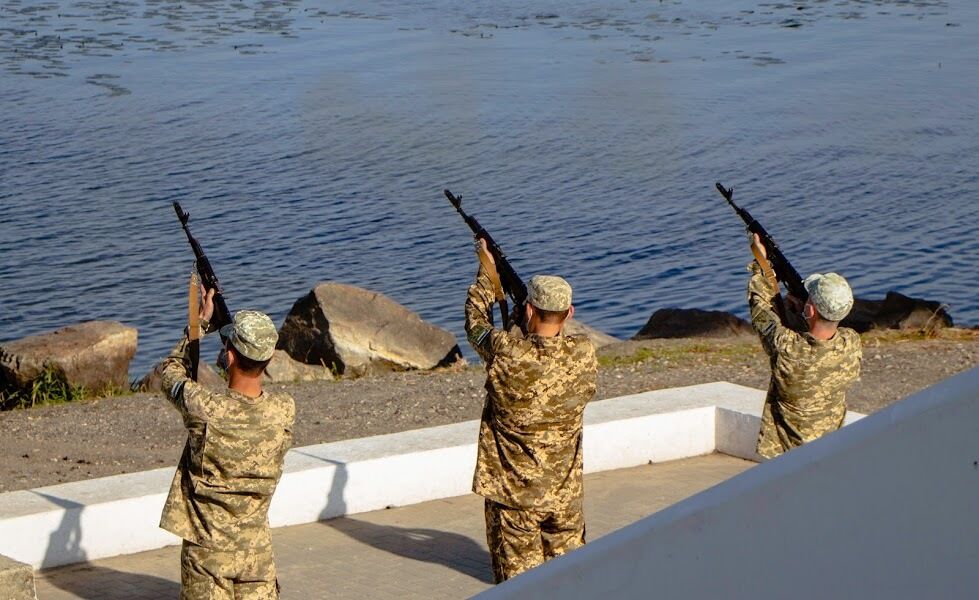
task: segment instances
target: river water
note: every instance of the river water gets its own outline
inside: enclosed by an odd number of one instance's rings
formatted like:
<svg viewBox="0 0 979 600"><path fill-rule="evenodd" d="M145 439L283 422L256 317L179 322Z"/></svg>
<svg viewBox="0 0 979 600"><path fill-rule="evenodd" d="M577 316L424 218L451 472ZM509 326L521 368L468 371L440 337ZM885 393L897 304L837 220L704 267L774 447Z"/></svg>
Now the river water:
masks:
<svg viewBox="0 0 979 600"><path fill-rule="evenodd" d="M495 236L525 278L536 272L563 273L574 284L579 319L620 337L630 337L658 307L726 309L743 315L748 250L739 220L712 187L719 180L770 230L800 272L835 270L848 277L859 296L875 299L889 290L946 302L957 324L979 324L976 209L979 199L979 2L857 0L758 2L744 0L467 3L431 0L421 2L71 1L0 0L0 340L9 340L84 320L116 319L140 329L139 349L131 371L138 376L170 348L185 321L186 283L193 257L169 203L180 200L222 280L232 310L257 307L281 322L293 302L319 281L337 280L383 292L457 335L462 346L462 303L476 266L468 231L440 192L450 187Z"/></svg>

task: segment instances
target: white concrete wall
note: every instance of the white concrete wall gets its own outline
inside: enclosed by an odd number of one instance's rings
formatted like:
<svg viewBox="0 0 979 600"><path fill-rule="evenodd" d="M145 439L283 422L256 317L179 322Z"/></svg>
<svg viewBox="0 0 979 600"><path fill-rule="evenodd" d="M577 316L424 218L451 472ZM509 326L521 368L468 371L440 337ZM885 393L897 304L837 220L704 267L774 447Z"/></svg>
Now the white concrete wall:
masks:
<svg viewBox="0 0 979 600"><path fill-rule="evenodd" d="M270 521L273 526L289 525L469 493L474 466L478 421L294 449L287 455L285 471L270 508ZM180 542L157 526L174 468L169 468L16 492L0 494L0 553L37 567L49 567L152 549ZM751 446L757 430L763 392L724 382L650 392L592 403L585 412L585 471L621 468L709 453L715 449L716 415L719 408L746 416L743 431L721 434L743 446Z"/></svg>
<svg viewBox="0 0 979 600"><path fill-rule="evenodd" d="M644 598L827 598L950 599L979 597L979 369L974 369L939 384L830 435L755 468L478 596L482 599L508 598L617 599ZM743 415L719 413L718 428L734 422L727 432L752 429ZM746 451L741 441L728 439L719 435L719 446Z"/></svg>

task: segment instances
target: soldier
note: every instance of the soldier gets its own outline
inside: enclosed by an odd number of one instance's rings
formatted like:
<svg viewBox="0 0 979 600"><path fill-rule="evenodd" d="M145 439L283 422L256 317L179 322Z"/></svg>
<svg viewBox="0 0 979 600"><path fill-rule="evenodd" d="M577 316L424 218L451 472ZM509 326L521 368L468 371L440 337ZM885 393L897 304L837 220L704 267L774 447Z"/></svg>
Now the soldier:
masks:
<svg viewBox="0 0 979 600"><path fill-rule="evenodd" d="M809 275L803 283L810 296L802 307L801 314L808 330L799 334L783 324L773 303L778 293L776 284L766 276L756 260L748 265L752 275L749 282L748 299L753 326L760 336L764 348L770 359L772 373L762 419L756 451L763 457L771 458L842 427L846 412L845 391L859 377L862 352L859 334L838 324L853 307L853 296L846 279L835 273ZM754 234L753 251L767 258L764 246ZM799 301L789 295L789 303L798 309Z"/></svg>
<svg viewBox="0 0 979 600"><path fill-rule="evenodd" d="M220 328L225 345L219 359L228 373L229 388L222 392L210 391L189 378L188 335L182 339L167 358L162 371L162 387L169 401L179 410L189 434L161 518L160 527L184 539L181 556L181 600L218 599L278 599L278 590L267 513L271 499L282 472L284 455L291 444L295 409L293 399L285 394L263 392L261 376L274 350L278 335L271 318L257 311L243 310L236 313L232 323ZM207 332L213 311L213 290L208 290L200 311L202 335Z"/></svg>
<svg viewBox="0 0 979 600"><path fill-rule="evenodd" d="M479 240L480 265L475 284L470 287L466 304L466 328L468 340L487 365L486 398L481 420L473 492L484 497L487 537L495 579L498 583L585 544L582 477L582 440L583 410L596 390L597 364L594 346L586 336L563 336L562 327L573 314L571 286L561 277L539 275L529 280L526 310L527 337L493 328L490 317L495 294L488 269L496 266L484 240Z"/></svg>

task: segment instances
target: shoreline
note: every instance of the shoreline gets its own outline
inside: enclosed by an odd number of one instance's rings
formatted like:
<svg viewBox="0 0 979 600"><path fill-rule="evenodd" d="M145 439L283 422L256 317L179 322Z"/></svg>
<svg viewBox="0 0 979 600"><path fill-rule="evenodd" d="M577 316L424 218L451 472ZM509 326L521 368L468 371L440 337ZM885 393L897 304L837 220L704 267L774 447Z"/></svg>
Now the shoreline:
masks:
<svg viewBox="0 0 979 600"><path fill-rule="evenodd" d="M9 459L0 469L0 493L175 465L180 456L186 435L176 411L157 393L140 393L0 413L0 430L5 432L0 448ZM346 380L270 385L270 389L287 391L296 399L297 413L294 446L304 446L478 419L482 409L484 372L481 363L454 370L400 372ZM594 401L651 390L724 380L764 390L769 378L768 362L755 338L744 336L730 339L690 338L622 342L599 350L599 385ZM979 330L948 329L929 339L914 333L891 331L863 335L864 353L862 377L848 393L848 408L869 414L945 378L979 364Z"/></svg>

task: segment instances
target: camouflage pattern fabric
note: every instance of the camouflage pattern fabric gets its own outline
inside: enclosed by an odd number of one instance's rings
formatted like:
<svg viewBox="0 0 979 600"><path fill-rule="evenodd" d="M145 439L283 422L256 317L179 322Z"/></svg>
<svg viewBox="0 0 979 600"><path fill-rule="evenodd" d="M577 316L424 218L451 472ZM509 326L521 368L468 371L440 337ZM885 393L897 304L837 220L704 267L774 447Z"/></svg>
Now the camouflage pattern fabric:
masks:
<svg viewBox="0 0 979 600"><path fill-rule="evenodd" d="M485 513L487 536L495 582L499 583L537 566L549 559L569 552L585 544L585 523L580 506L547 511L512 509L489 500L485 500Z"/></svg>
<svg viewBox="0 0 979 600"><path fill-rule="evenodd" d="M536 275L527 282L528 296L528 302L534 306L546 311L561 312L568 310L572 303L572 289L569 283L561 277L549 275Z"/></svg>
<svg viewBox="0 0 979 600"><path fill-rule="evenodd" d="M225 557L242 556L251 552L272 552L267 514L273 493L281 476L284 456L291 443L295 409L293 398L287 395L264 392L257 398L250 398L231 390L211 391L188 378L187 340L186 335L163 363L162 388L168 399L180 412L188 432L188 437L163 510L160 527L206 550L226 552ZM232 571L239 567L230 563L224 567Z"/></svg>
<svg viewBox="0 0 979 600"><path fill-rule="evenodd" d="M269 360L273 355L278 338L278 334L274 324L268 316L258 311L250 310L241 310L234 314L233 322L221 328L221 335L226 338L237 351L249 359L260 362Z"/></svg>
<svg viewBox="0 0 979 600"><path fill-rule="evenodd" d="M481 420L473 492L506 508L546 512L551 511L576 512L582 521L582 432L584 407L596 391L597 363L594 346L586 336L543 337L532 333L522 338L517 331L508 332L493 328L490 318L494 296L489 276L481 266L475 284L470 287L466 307L466 330L469 341L486 363L487 375L485 386L487 393ZM499 532L488 529L487 535L492 547ZM535 526L537 544L542 545L540 528ZM527 516L532 522L538 517Z"/></svg>
<svg viewBox="0 0 979 600"><path fill-rule="evenodd" d="M180 600L274 600L279 597L274 560L271 547L255 550L215 551L184 541L181 554L181 589Z"/></svg>
<svg viewBox="0 0 979 600"><path fill-rule="evenodd" d="M773 307L774 298L778 292L764 277L756 262L748 265L752 275L749 282L748 299L753 326L759 334L764 348L770 359L771 377L756 450L762 457L772 458L790 449L816 439L842 426L846 411L845 391L859 377L862 353L859 335L852 329L840 327L831 340L817 340L808 333L797 333L783 325Z"/></svg>

